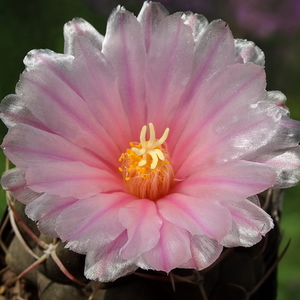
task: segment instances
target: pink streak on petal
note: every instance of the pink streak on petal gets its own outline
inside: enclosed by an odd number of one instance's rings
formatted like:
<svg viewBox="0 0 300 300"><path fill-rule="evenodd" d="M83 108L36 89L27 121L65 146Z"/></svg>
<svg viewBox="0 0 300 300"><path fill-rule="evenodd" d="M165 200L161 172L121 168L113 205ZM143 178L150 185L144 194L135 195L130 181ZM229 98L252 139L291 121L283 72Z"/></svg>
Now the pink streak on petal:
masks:
<svg viewBox="0 0 300 300"><path fill-rule="evenodd" d="M222 139L224 135L228 136L231 132L229 129L233 128L237 131L239 128L236 123L242 123L244 114L248 115L249 113L258 114L257 118L269 121L268 117L263 118L261 111L249 108L253 104L265 97L265 78L263 70L259 67L251 64L246 65L235 65L227 67L221 72L212 77L206 84L199 88L198 95L195 99L195 104L190 114L188 124L181 124L182 128L178 127L180 122L171 128L168 140L169 147L174 151L172 155L174 164L174 168L178 173L178 169L185 159L190 157L191 152L204 150L196 161L206 160L208 155L217 149L224 149L221 147L216 148L213 144L215 140ZM255 124L255 120L252 116L244 126ZM175 138L174 133L178 136L183 130L179 140Z"/></svg>
<svg viewBox="0 0 300 300"><path fill-rule="evenodd" d="M144 2L143 6L138 16L137 15L137 19L141 25L144 33L146 51L148 52L150 44L151 44L152 40L152 36L153 32L162 20L168 15L168 11L159 3L151 2Z"/></svg>
<svg viewBox="0 0 300 300"><path fill-rule="evenodd" d="M67 197L71 196L79 199L82 198L86 198L104 192L123 189L122 180L104 170L88 166L79 161L67 162L58 162L47 163L30 166L26 173L26 181L29 188L37 192L44 192L58 195L62 197Z"/></svg>
<svg viewBox="0 0 300 300"><path fill-rule="evenodd" d="M124 259L128 259L150 250L155 246L161 236L159 232L162 222L158 215L155 203L152 201L144 199L139 199L129 204L125 207L120 209L120 214L119 218L122 225L127 229L128 241L121 250L120 254Z"/></svg>
<svg viewBox="0 0 300 300"><path fill-rule="evenodd" d="M17 92L24 94L23 98L29 108L39 120L40 120L52 131L64 137L74 143L82 147L87 148L96 153L102 151L103 155L105 154L108 161L116 159L119 154L119 150L111 136L107 133L91 113L84 100L77 91L73 89L73 85L69 83L69 77L65 81L66 76L62 70L62 66L70 70L73 58L47 52L34 50L30 52L25 61L28 66L29 71L22 74Z"/></svg>
<svg viewBox="0 0 300 300"><path fill-rule="evenodd" d="M270 187L273 186L276 181L276 172L274 168L265 164L240 160L226 163L200 167L198 171L183 181L178 183L174 190L178 193L184 193L195 197L196 196L200 198L204 195L218 195L222 200L226 196L228 200L232 197L235 199L243 199L261 192Z"/></svg>
<svg viewBox="0 0 300 300"><path fill-rule="evenodd" d="M195 46L195 56L193 80L190 82L190 86L185 96L186 99L192 99L194 91L199 84L200 86L206 76L211 76L215 71L219 70L224 67L233 63L235 54L234 44L234 40L231 32L229 28L226 23L221 20L215 20L207 26L205 31L201 37L200 37Z"/></svg>
<svg viewBox="0 0 300 300"><path fill-rule="evenodd" d="M64 241L68 241L67 247L76 252L82 253L86 253L92 250L96 250L111 242L119 236L124 230L124 228L119 220L119 210L135 199L134 197L123 193L116 193L118 192L110 194L102 194L86 199L82 199L76 202L72 205L64 209L57 218L56 229L60 237Z"/></svg>
<svg viewBox="0 0 300 300"><path fill-rule="evenodd" d="M102 47L102 43L104 38L94 27L83 19L79 18L76 18L71 21L65 24L64 27L64 36L65 42L64 49L64 53L74 55L74 40L79 36L83 36L90 40L94 47L95 47L100 51Z"/></svg>
<svg viewBox="0 0 300 300"><path fill-rule="evenodd" d="M187 231L165 220L164 219L162 226L160 230L160 239L154 248L147 252L142 254L141 261L137 262L140 267L147 266L151 269L164 271L168 272L182 264L188 261L191 257L191 252L189 242L189 236Z"/></svg>
<svg viewBox="0 0 300 300"><path fill-rule="evenodd" d="M145 61L146 53L143 32L141 26L132 13L127 12L124 8L118 7L112 13L108 21L107 29L103 45L103 53L108 60L112 65L118 77L118 81L119 91L126 114L130 116L129 120L133 137L137 140L141 129L145 124L146 108L144 99L145 93L145 80L144 76L145 72Z"/></svg>
<svg viewBox="0 0 300 300"><path fill-rule="evenodd" d="M280 134L280 126L276 123L275 116L269 116L265 114L265 111L254 110L250 111L244 119L240 118L233 123L223 128L221 132L212 139L206 143L204 142L202 147L192 153L183 164L178 173L179 174L187 173L185 174L191 174L191 168L189 171L185 166L191 162L195 162L193 165L194 169L198 169L206 161L214 161L214 163L220 163L238 160L254 160L255 157L269 150L265 149L265 146L270 147L277 134ZM201 160L194 160L200 157L201 157Z"/></svg>
<svg viewBox="0 0 300 300"><path fill-rule="evenodd" d="M170 126L176 128L176 125L179 125L178 133L180 134L182 130L188 121L190 113L193 109L194 103L193 99L198 89L217 71L234 62L235 49L234 48L234 41L231 32L226 24L223 21L219 20L210 23L206 28L204 32L198 40L195 46L194 67L191 77L179 107L174 115ZM177 124L179 119L183 120ZM202 102L208 100L204 99Z"/></svg>
<svg viewBox="0 0 300 300"><path fill-rule="evenodd" d="M18 123L22 123L27 124L32 126L46 131L51 132L51 130L43 124L43 122L37 119L29 109L23 101L20 95L11 94L5 97L0 104L0 116L2 120L8 128L10 128L18 124Z"/></svg>
<svg viewBox="0 0 300 300"><path fill-rule="evenodd" d="M98 52L88 40L82 37L78 37L74 42L75 48L75 56L73 70L74 74L73 79L79 88L83 98L85 101L91 112L106 131L106 133L112 137L119 137L114 139L114 141L117 145L121 154L128 145L128 141L132 141L132 138L127 115L124 110L122 101L119 95L117 77L112 66L101 52Z"/></svg>
<svg viewBox="0 0 300 300"><path fill-rule="evenodd" d="M163 19L153 32L152 41L147 58L147 70L146 75L147 79L146 84L146 98L148 110L148 120L154 124L157 132L163 132L170 122L180 102L180 98L185 89L191 73L193 60L194 44L192 29L185 25L180 14L174 14ZM158 110L164 112L164 119L158 114Z"/></svg>
<svg viewBox="0 0 300 300"><path fill-rule="evenodd" d="M204 234L209 237L215 239L222 239L229 231L231 227L231 218L229 212L217 202L204 196L200 198L191 197L181 194L171 194L159 200L157 204L160 212L164 218L176 225L185 229L193 235L202 235Z"/></svg>
<svg viewBox="0 0 300 300"><path fill-rule="evenodd" d="M60 161L64 162L69 161L80 161L89 166L99 168L105 169L109 171L114 168L105 164L101 161L101 157L97 156L83 148L77 146L62 137L58 135L43 131L33 127L23 124L19 124L10 129L9 135L6 136L3 141L2 146L6 155L14 164L23 169L30 168L35 165Z"/></svg>

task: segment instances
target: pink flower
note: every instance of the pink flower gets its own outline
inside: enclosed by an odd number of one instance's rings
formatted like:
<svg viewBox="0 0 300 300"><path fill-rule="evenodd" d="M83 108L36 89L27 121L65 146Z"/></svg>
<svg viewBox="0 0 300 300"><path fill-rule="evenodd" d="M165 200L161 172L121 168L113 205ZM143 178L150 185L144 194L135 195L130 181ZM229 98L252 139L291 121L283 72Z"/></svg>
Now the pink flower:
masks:
<svg viewBox="0 0 300 300"><path fill-rule="evenodd" d="M300 178L299 123L289 118L284 95L279 92L265 92L264 54L253 43L243 40L234 40L227 25L219 20L210 23L202 16L190 13L178 13L171 15L159 4L146 2L137 18L120 6L115 9L109 19L105 37L99 34L92 26L82 19L75 19L64 26L65 50L63 55L47 50L32 50L25 58L26 69L17 85L16 94L7 96L1 103L1 118L10 129L2 144L5 155L18 167L2 177L2 186L26 206L26 214L38 223L41 232L58 237L72 250L86 255L85 274L87 278L110 281L134 271L138 268L169 271L175 268L194 268L200 270L212 264L219 256L224 247L253 246L274 226L270 216L260 208L255 195L270 187L287 187L296 184Z"/></svg>

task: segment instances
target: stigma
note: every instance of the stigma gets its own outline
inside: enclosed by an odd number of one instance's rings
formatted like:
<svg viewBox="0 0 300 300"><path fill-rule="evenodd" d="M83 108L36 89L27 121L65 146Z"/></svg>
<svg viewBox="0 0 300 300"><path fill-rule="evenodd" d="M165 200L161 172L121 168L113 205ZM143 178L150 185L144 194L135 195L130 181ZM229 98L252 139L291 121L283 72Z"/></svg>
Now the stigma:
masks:
<svg viewBox="0 0 300 300"><path fill-rule="evenodd" d="M166 195L168 192L174 180L174 174L169 155L166 142L169 132L169 128L166 128L161 138L157 139L153 123L149 123L149 140L146 140L147 126L143 126L140 133L140 142L129 142L130 147L120 156L119 161L121 164L119 170L122 174L124 182L130 193L139 198L145 199L156 200Z"/></svg>

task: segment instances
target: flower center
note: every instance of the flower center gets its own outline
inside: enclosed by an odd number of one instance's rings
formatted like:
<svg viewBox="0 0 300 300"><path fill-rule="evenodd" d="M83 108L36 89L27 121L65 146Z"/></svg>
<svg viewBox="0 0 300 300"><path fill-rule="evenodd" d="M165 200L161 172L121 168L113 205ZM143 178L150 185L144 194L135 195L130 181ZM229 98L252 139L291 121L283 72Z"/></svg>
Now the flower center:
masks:
<svg viewBox="0 0 300 300"><path fill-rule="evenodd" d="M140 135L140 143L130 142L129 144L131 148L127 149L125 153L122 153L119 159L121 166L119 169L123 176L124 181L129 190L130 193L140 198L154 200L156 200L167 194L174 179L174 174L173 169L170 163L169 155L165 141L167 139L169 132L169 128L166 129L160 139L156 139L154 125L150 122L149 125L150 133L148 142L146 139L147 125L143 126Z"/></svg>

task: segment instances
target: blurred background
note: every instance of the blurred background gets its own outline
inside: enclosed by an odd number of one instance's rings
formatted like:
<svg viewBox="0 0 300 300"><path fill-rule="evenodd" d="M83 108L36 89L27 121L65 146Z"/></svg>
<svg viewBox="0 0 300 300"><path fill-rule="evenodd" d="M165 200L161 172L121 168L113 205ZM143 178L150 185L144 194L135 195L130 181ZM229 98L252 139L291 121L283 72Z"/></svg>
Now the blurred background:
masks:
<svg viewBox="0 0 300 300"><path fill-rule="evenodd" d="M267 90L281 90L288 98L287 105L290 109L292 118L300 120L300 0L222 0L162 0L160 1L170 12L190 10L205 15L209 21L216 19L222 19L228 23L235 38L241 38L253 41L266 53ZM27 52L33 49L47 48L57 52L63 52L63 38L62 31L64 23L75 17L82 17L92 24L100 33L105 34L106 22L109 15L113 8L120 4L137 15L143 3L142 0L6 0L0 0L0 100L7 94L13 93L20 74L24 70L23 59ZM286 254L279 265L279 281L278 300L300 300L300 261L299 257L300 239L300 186L286 190L281 225L283 236L281 250L291 238L291 244ZM0 217L6 207L4 191L0 192ZM5 168L5 158L1 152L0 157L0 171L3 172ZM6 132L5 125L0 124L1 141Z"/></svg>

